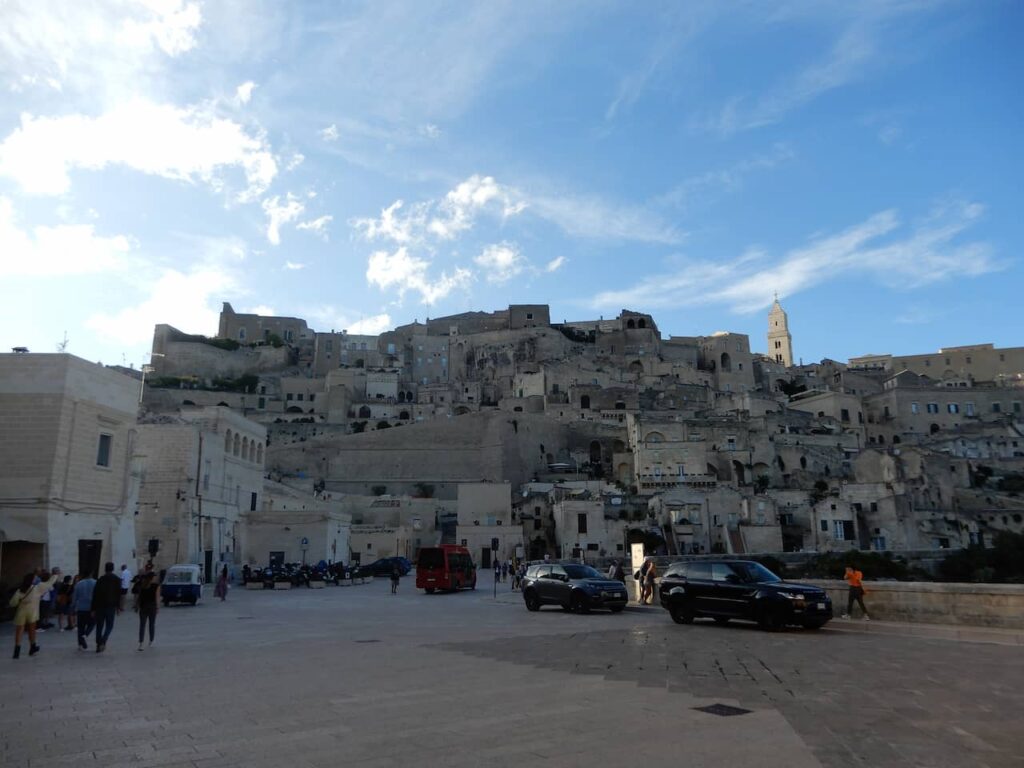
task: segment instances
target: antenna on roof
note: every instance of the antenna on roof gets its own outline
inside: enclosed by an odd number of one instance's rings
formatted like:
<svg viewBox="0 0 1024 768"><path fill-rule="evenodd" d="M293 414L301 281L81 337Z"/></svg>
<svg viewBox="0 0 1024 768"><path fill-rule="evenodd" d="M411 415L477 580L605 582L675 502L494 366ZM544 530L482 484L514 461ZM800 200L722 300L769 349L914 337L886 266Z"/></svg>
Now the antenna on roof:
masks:
<svg viewBox="0 0 1024 768"><path fill-rule="evenodd" d="M57 344L57 353L65 353L67 349L69 342L66 331L64 333L63 340Z"/></svg>

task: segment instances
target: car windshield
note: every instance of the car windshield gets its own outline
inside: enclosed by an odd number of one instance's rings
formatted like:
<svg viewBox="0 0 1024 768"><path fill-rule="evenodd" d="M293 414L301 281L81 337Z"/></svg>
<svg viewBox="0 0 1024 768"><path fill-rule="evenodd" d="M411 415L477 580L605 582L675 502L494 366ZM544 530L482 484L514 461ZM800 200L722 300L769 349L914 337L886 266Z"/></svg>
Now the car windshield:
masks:
<svg viewBox="0 0 1024 768"><path fill-rule="evenodd" d="M170 570L165 577L165 583L174 584L186 584L192 582L192 572L185 570Z"/></svg>
<svg viewBox="0 0 1024 768"><path fill-rule="evenodd" d="M563 567L570 579L603 578L603 575L590 566L569 564Z"/></svg>
<svg viewBox="0 0 1024 768"><path fill-rule="evenodd" d="M751 583L772 583L781 581L780 578L759 563L755 562L738 562L731 565L744 581Z"/></svg>

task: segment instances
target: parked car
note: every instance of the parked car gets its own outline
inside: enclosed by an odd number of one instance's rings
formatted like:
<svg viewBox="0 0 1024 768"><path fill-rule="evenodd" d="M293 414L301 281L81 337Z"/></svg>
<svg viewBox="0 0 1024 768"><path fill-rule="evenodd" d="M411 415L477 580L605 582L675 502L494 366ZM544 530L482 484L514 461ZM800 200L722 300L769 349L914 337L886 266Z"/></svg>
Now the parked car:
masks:
<svg viewBox="0 0 1024 768"><path fill-rule="evenodd" d="M660 579L659 596L661 604L678 624L688 624L701 617L708 617L722 625L734 619L757 622L763 629L776 630L786 625L798 625L810 629L819 629L833 617L831 600L822 588L786 582L759 563L752 561L722 559L673 563Z"/></svg>
<svg viewBox="0 0 1024 768"><path fill-rule="evenodd" d="M572 563L548 563L529 566L523 581L522 591L526 609L536 611L546 604L560 605L564 610L583 613L593 608L607 608L616 613L622 611L628 600L625 584L611 580L590 566Z"/></svg>
<svg viewBox="0 0 1024 768"><path fill-rule="evenodd" d="M439 547L425 547L420 549L417 564L416 587L424 589L429 595L439 589L453 591L464 588L475 589L477 581L476 567L467 548L453 545L443 545Z"/></svg>
<svg viewBox="0 0 1024 768"><path fill-rule="evenodd" d="M378 576L390 576L394 565L398 565L400 574L403 576L407 575L412 569L412 565L410 561L404 557L393 557L381 558L369 564L359 566L360 571Z"/></svg>
<svg viewBox="0 0 1024 768"><path fill-rule="evenodd" d="M194 606L202 596L202 586L200 566L192 564L178 564L172 566L167 570L160 588L160 595L164 605L168 605L172 602L186 602Z"/></svg>

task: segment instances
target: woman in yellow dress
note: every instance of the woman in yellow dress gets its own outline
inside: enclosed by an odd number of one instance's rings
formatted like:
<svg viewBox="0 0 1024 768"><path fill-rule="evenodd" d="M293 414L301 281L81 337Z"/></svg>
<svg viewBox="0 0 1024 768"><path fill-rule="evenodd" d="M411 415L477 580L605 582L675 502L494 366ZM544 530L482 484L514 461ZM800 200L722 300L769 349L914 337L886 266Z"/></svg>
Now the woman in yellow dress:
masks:
<svg viewBox="0 0 1024 768"><path fill-rule="evenodd" d="M52 588L60 574L51 575L43 571L39 576L39 580L36 584L36 573L27 573L20 586L11 599L10 605L16 608L14 620L15 630L15 644L13 658L18 659L20 655L22 637L27 628L30 644L29 656L35 655L40 649L36 642L36 628L39 617L39 606L41 597Z"/></svg>

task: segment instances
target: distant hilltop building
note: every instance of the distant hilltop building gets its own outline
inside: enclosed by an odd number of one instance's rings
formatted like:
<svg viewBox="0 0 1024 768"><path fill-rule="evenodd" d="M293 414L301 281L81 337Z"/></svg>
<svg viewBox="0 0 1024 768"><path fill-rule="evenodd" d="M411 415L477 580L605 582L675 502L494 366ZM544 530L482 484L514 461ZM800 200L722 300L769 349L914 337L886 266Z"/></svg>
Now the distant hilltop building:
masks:
<svg viewBox="0 0 1024 768"><path fill-rule="evenodd" d="M789 367L793 365L792 340L788 325L788 317L776 297L768 316L769 326L768 337L768 355L777 362Z"/></svg>

